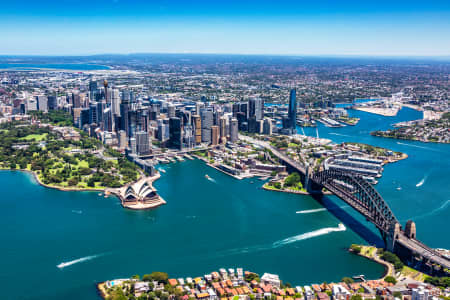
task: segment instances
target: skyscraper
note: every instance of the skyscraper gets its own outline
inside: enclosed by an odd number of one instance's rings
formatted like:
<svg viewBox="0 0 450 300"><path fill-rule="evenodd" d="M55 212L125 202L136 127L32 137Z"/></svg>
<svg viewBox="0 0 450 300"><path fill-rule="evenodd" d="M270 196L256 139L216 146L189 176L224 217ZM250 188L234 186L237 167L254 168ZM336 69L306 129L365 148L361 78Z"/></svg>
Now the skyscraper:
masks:
<svg viewBox="0 0 450 300"><path fill-rule="evenodd" d="M211 145L215 145L214 146L219 144L219 126L215 125L211 126Z"/></svg>
<svg viewBox="0 0 450 300"><path fill-rule="evenodd" d="M213 125L213 112L211 109L203 108L205 109L201 109L201 124L202 132L201 134L202 138L202 142L207 142L208 144L211 143L211 128Z"/></svg>
<svg viewBox="0 0 450 300"><path fill-rule="evenodd" d="M111 92L111 102L112 114L118 116L120 116L120 107L121 101L120 94L118 89L112 89Z"/></svg>
<svg viewBox="0 0 450 300"><path fill-rule="evenodd" d="M230 133L230 142L235 143L238 139L238 120L236 118L232 118L231 120Z"/></svg>
<svg viewBox="0 0 450 300"><path fill-rule="evenodd" d="M149 135L147 132L143 131L138 131L136 134L136 150L138 155L145 155L150 153L150 146Z"/></svg>
<svg viewBox="0 0 450 300"><path fill-rule="evenodd" d="M47 112L48 110L48 100L47 96L43 95L38 95L40 96L36 96L37 104L37 108L40 112L41 111Z"/></svg>
<svg viewBox="0 0 450 300"><path fill-rule="evenodd" d="M289 122L289 126L290 128L295 130L296 126L297 105L296 98L296 89L291 89L290 94L289 103L288 114Z"/></svg>
<svg viewBox="0 0 450 300"><path fill-rule="evenodd" d="M273 124L271 119L267 118L264 119L263 128L263 134L270 135L272 135L273 131Z"/></svg>
<svg viewBox="0 0 450 300"><path fill-rule="evenodd" d="M262 120L264 116L264 102L262 99L258 98L253 98L249 100L249 118L255 117L256 121Z"/></svg>
<svg viewBox="0 0 450 300"><path fill-rule="evenodd" d="M169 104L167 108L167 113L169 118L172 118L176 116L175 111L175 106L171 104Z"/></svg>
<svg viewBox="0 0 450 300"><path fill-rule="evenodd" d="M109 101L108 92L108 83L106 79L105 79L103 83L104 86L105 98L106 103L109 103L110 99Z"/></svg>
<svg viewBox="0 0 450 300"><path fill-rule="evenodd" d="M193 118L192 119L194 130L195 140L195 144L200 144L202 141L202 132L201 123L201 119L200 115L195 115L191 117Z"/></svg>
<svg viewBox="0 0 450 300"><path fill-rule="evenodd" d="M182 138L183 136L182 131L183 131L182 127L182 123L180 118L175 117L169 119L169 135L170 133L169 142L170 146L181 150L183 146L182 143Z"/></svg>
<svg viewBox="0 0 450 300"><path fill-rule="evenodd" d="M46 97L48 98L48 109L50 110L54 110L58 109L57 97L55 96L50 96Z"/></svg>
<svg viewBox="0 0 450 300"><path fill-rule="evenodd" d="M228 133L227 132L227 118L225 117L220 117L219 121L219 125L220 137L222 143L226 142Z"/></svg>

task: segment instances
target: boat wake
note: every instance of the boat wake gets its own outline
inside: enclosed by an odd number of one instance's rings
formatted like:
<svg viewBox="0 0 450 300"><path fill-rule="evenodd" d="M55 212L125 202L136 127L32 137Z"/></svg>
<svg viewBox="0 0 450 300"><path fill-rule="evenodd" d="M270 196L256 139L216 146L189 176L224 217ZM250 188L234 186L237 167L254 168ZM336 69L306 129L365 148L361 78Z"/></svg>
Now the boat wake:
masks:
<svg viewBox="0 0 450 300"><path fill-rule="evenodd" d="M350 207L351 206L346 205L336 208L332 208L326 209L328 208L322 208L306 210L296 211L296 214L308 214L313 213L320 212L328 210L331 211L339 209L346 209Z"/></svg>
<svg viewBox="0 0 450 300"><path fill-rule="evenodd" d="M214 183L217 183L216 180L210 177L209 177L206 179Z"/></svg>
<svg viewBox="0 0 450 300"><path fill-rule="evenodd" d="M319 209L315 209L305 210L295 212L298 214L306 214L319 212L328 210L325 208L320 208Z"/></svg>
<svg viewBox="0 0 450 300"><path fill-rule="evenodd" d="M351 137L353 136L350 135L342 134L338 133L330 132L329 134L338 136Z"/></svg>
<svg viewBox="0 0 450 300"><path fill-rule="evenodd" d="M397 144L406 146L418 148L428 150L439 152L441 152L432 148L416 145L410 144L399 142L397 142Z"/></svg>
<svg viewBox="0 0 450 300"><path fill-rule="evenodd" d="M421 187L425 182L427 178L427 176L425 176L421 181L416 184L416 187Z"/></svg>
<svg viewBox="0 0 450 300"><path fill-rule="evenodd" d="M428 213L414 217L415 220L420 219L422 219L433 215L439 212L447 207L450 202L450 200L447 200L439 207L433 210ZM404 221L406 221L405 219Z"/></svg>
<svg viewBox="0 0 450 300"><path fill-rule="evenodd" d="M219 257L222 257L236 255L263 251L275 249L300 241L328 234L333 232L346 231L346 226L341 223L336 227L329 227L320 229L313 231L290 237L275 242L271 244L265 245L259 245L228 250L218 254Z"/></svg>
<svg viewBox="0 0 450 300"><path fill-rule="evenodd" d="M73 210L70 212L78 214L82 214L83 212L80 210Z"/></svg>
<svg viewBox="0 0 450 300"><path fill-rule="evenodd" d="M79 263L87 261L103 256L105 254L96 254L98 255L93 255L80 258L71 261L65 262L63 262L57 265L57 268L62 269L69 266Z"/></svg>
<svg viewBox="0 0 450 300"><path fill-rule="evenodd" d="M312 238L315 237L328 234L334 232L345 231L346 229L345 225L341 223L336 227L332 227L324 228L310 232L291 237L273 243L273 248L277 248L299 241Z"/></svg>

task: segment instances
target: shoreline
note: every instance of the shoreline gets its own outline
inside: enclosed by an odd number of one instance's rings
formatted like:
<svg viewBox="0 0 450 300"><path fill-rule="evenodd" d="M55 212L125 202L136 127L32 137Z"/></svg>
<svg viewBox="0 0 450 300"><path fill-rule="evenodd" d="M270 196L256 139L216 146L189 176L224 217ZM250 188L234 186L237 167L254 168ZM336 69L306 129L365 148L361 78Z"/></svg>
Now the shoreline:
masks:
<svg viewBox="0 0 450 300"><path fill-rule="evenodd" d="M231 174L215 166L210 163L209 162L206 158L199 156L195 154L191 154L191 156L195 157L195 158L200 160L202 161L208 166L229 176L233 177L233 178L238 180L242 180L245 178L235 175Z"/></svg>
<svg viewBox="0 0 450 300"><path fill-rule="evenodd" d="M105 193L108 192L109 194L109 188L87 188L67 187L63 187L48 185L42 182L39 177L37 173L35 171L23 169L1 169L0 171L15 171L27 173L33 176L33 177L38 184L46 188L54 189L62 191L85 191L96 192L100 191Z"/></svg>
<svg viewBox="0 0 450 300"><path fill-rule="evenodd" d="M361 107L353 106L352 109L355 110L361 111L374 114L383 116L388 117L393 117L397 116L399 110L397 109L378 108L372 107Z"/></svg>
<svg viewBox="0 0 450 300"><path fill-rule="evenodd" d="M97 290L98 293L101 298L106 299L108 296L108 294L105 287L106 282L101 282L96 284Z"/></svg>
<svg viewBox="0 0 450 300"><path fill-rule="evenodd" d="M360 253L356 253L350 249L347 250L351 253L367 259L377 263L383 266L384 266L384 272L381 278L377 279L378 280L382 280L388 276L394 276L395 278L395 270L392 264L383 260L377 256L376 251L376 247L374 257L372 257L362 254L362 250L363 250L365 246L370 248L370 246L358 245L356 245L361 247L362 249Z"/></svg>
<svg viewBox="0 0 450 300"><path fill-rule="evenodd" d="M416 139L411 139L407 138L397 137L385 135L375 134L370 133L370 135L377 137L393 139L397 140L410 141L414 141L424 143L441 144L445 144L443 145L450 144L450 143L448 143L437 141L427 141L415 138Z"/></svg>
<svg viewBox="0 0 450 300"><path fill-rule="evenodd" d="M358 117L358 121L357 119L354 123L348 122L350 121L345 121L338 119L338 121L346 125L351 126L355 126L359 123L360 119Z"/></svg>
<svg viewBox="0 0 450 300"><path fill-rule="evenodd" d="M311 196L314 195L320 194L319 192L315 193L311 193L307 191L303 191L299 190L300 191L292 190L285 190L277 189L273 188L273 189L266 186L267 184L266 182L262 187L262 189L269 191L281 192L294 194L307 195ZM332 195L332 193L328 191L324 191L326 192L320 192L324 195Z"/></svg>
<svg viewBox="0 0 450 300"><path fill-rule="evenodd" d="M417 111L424 111L423 108L417 105L411 104L402 103L402 105L401 103L402 107L406 107Z"/></svg>

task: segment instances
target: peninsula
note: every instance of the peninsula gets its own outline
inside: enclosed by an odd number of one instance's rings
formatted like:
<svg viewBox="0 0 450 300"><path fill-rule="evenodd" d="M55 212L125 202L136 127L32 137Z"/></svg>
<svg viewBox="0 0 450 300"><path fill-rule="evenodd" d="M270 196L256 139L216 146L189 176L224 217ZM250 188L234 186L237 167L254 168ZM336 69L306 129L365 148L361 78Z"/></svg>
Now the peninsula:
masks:
<svg viewBox="0 0 450 300"><path fill-rule="evenodd" d="M400 123L395 126L399 128L383 131L375 131L371 132L371 135L390 138L409 140L414 140L424 142L446 143L450 143L450 112L445 112L439 119L423 120L419 120Z"/></svg>
<svg viewBox="0 0 450 300"><path fill-rule="evenodd" d="M70 126L60 126L70 124L71 116L57 111L45 114L45 120L49 123L42 123L36 119L29 121L14 121L0 124L0 168L6 170L19 170L33 173L38 182L46 187L64 190L97 190L101 191L111 188L117 188L137 180L139 176L144 175L135 164L129 161L120 153L103 144L96 139L88 137L86 133L77 130Z"/></svg>

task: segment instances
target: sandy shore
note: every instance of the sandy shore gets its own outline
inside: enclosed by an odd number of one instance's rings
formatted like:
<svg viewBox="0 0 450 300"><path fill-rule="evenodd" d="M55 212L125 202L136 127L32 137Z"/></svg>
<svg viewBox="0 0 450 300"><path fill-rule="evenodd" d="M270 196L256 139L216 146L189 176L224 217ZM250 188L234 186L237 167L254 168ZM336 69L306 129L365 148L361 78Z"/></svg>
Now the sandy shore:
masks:
<svg viewBox="0 0 450 300"><path fill-rule="evenodd" d="M396 116L399 110L395 108L388 108L368 107L360 107L356 106L352 109L366 112L380 115L390 117Z"/></svg>

